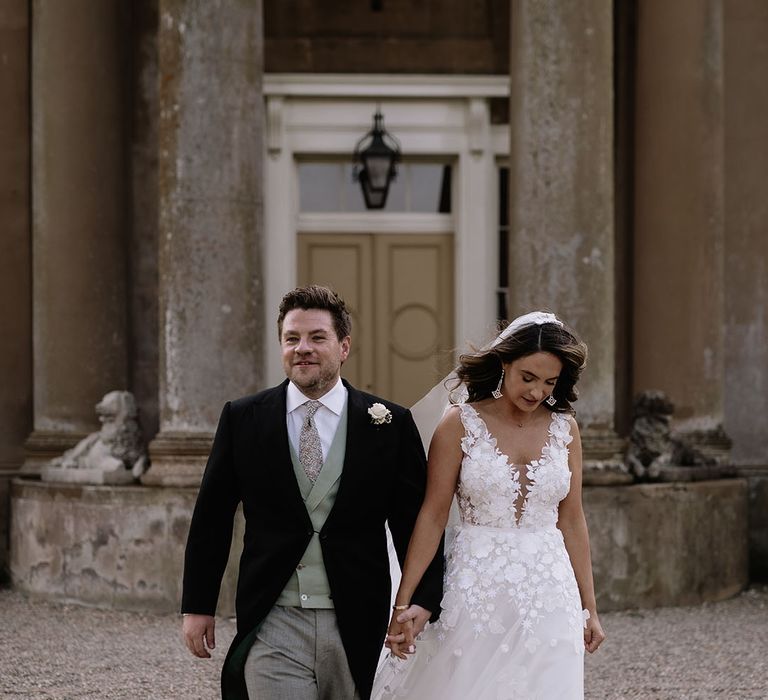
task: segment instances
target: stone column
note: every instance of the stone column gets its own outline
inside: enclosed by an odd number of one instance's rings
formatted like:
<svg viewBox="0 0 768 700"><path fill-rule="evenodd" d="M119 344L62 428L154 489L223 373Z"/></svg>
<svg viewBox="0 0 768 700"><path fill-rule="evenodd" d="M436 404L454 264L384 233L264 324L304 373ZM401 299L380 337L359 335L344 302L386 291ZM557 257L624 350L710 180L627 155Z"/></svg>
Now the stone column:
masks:
<svg viewBox="0 0 768 700"><path fill-rule="evenodd" d="M30 122L29 8L27 0L11 0L0 7L0 106L0 220L2 227L0 238L0 297L2 305L0 316L0 435L0 584L6 581L9 559L8 532L10 501L10 480L17 475L24 458L23 444L32 427L32 364L31 291L30 160Z"/></svg>
<svg viewBox="0 0 768 700"><path fill-rule="evenodd" d="M765 189L768 181L768 130L765 116L768 112L768 82L764 78L768 68L768 5L760 0L732 0L724 5L724 75L727 100L724 108L725 142L725 323L725 427L734 444L732 454L735 464L768 466L768 413L765 409L768 392L768 202ZM765 559L768 572L768 555Z"/></svg>
<svg viewBox="0 0 768 700"><path fill-rule="evenodd" d="M732 0L724 4L724 75L726 100L724 110L725 134L725 315L725 430L733 440L732 461L739 466L738 474L749 481L749 518L750 580L768 582L768 412L764 409L768 390L768 268L768 201L765 196L765 184L768 180L768 132L764 115L768 109L768 83L762 78L768 70L768 6L761 0Z"/></svg>
<svg viewBox="0 0 768 700"><path fill-rule="evenodd" d="M32 1L32 73L33 303L34 429L27 441L28 457L23 471L34 475L43 461L73 445L79 438L98 427L94 409L96 402L109 390L127 388L125 230L127 215L125 189L123 70L123 32L121 3L96 0L69 0L65 2Z"/></svg>
<svg viewBox="0 0 768 700"><path fill-rule="evenodd" d="M581 397L577 405L586 462L593 467L590 478L595 483L603 478L625 480L618 462L622 444L614 432L616 347L614 287L616 282L614 269L612 3L608 0L586 0L574 3L551 0L519 0L513 3L511 45L510 270L510 317L534 309L552 309L577 330L589 345L589 365L580 383Z"/></svg>
<svg viewBox="0 0 768 700"><path fill-rule="evenodd" d="M0 14L0 43L3 59L0 63L0 154L0 220L3 226L0 242L0 297L3 301L3 312L0 316L0 394L0 473L16 471L24 460L23 443L30 431L32 414L31 309L31 263L30 190L29 186L30 168L29 17L27 0L14 0L4 4ZM0 486L0 499L4 500L5 488Z"/></svg>
<svg viewBox="0 0 768 700"><path fill-rule="evenodd" d="M720 0L651 0L638 4L635 161L634 300L634 390L659 389L667 393L676 406L675 426L705 449L724 459L729 444L723 429L724 358L723 353L724 305L723 247L724 243L724 192L722 6Z"/></svg>
<svg viewBox="0 0 768 700"><path fill-rule="evenodd" d="M252 392L260 385L262 355L260 249L262 126L262 36L261 3L196 0L160 0L159 31L160 122L159 127L159 196L160 432L150 446L152 466L142 480L148 485L197 486L223 402Z"/></svg>

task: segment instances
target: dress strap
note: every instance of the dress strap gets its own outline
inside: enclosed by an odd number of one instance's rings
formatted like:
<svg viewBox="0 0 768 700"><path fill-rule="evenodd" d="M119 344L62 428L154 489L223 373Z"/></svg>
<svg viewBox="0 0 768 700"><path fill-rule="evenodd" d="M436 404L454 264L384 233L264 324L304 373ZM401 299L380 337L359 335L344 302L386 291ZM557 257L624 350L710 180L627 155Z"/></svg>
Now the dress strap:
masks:
<svg viewBox="0 0 768 700"><path fill-rule="evenodd" d="M467 403L461 403L456 405L458 405L460 412L461 421L467 434L477 436L482 432L482 425L479 414L476 409Z"/></svg>
<svg viewBox="0 0 768 700"><path fill-rule="evenodd" d="M458 404L462 424L465 430L465 436L461 442L462 449L465 454L469 455L471 449L484 434L484 425L476 409L467 403Z"/></svg>
<svg viewBox="0 0 768 700"><path fill-rule="evenodd" d="M572 442L573 438L571 431L571 423L570 414L564 413L553 412L549 430L550 440L557 448L565 449Z"/></svg>

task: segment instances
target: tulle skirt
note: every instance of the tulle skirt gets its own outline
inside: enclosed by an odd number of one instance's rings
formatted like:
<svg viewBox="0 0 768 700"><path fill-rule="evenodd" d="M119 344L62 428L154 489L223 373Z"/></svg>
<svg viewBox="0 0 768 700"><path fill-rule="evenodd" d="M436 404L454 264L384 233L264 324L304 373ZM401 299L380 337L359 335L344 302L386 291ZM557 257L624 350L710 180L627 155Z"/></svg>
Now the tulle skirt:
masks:
<svg viewBox="0 0 768 700"><path fill-rule="evenodd" d="M374 700L409 698L416 700L576 700L583 699L583 614L574 574L559 529L535 530L462 526L452 544L447 558L445 590L440 620L425 629L417 643L417 652L406 661L388 657L379 669L372 694Z"/></svg>

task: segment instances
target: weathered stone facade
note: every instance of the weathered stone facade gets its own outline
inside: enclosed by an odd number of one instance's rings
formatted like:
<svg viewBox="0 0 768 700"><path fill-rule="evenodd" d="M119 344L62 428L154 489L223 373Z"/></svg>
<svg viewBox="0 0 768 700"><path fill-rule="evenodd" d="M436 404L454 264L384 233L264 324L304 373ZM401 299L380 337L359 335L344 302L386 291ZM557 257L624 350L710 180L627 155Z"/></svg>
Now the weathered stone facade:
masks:
<svg viewBox="0 0 768 700"><path fill-rule="evenodd" d="M288 73L507 74L508 68L510 3L505 0L490 0L480 3L469 3L458 0L426 0L416 3L405 0L385 0L377 12L370 2L348 3L325 3L322 7L313 0L264 0L266 72Z"/></svg>
<svg viewBox="0 0 768 700"><path fill-rule="evenodd" d="M585 488L584 503L589 527L598 608L602 610L675 605L690 605L727 598L741 591L748 583L747 511L747 485L742 478L693 483L657 484Z"/></svg>
<svg viewBox="0 0 768 700"><path fill-rule="evenodd" d="M614 303L615 269L613 126L613 19L611 3L601 0L568 5L554 1L513 3L510 75L511 79L510 240L510 315L532 308L554 309L580 332L589 346L589 368L579 388L583 396L578 405L589 477L599 482L606 472L622 481L628 481L621 466L622 443L615 431L616 316Z"/></svg>
<svg viewBox="0 0 768 700"><path fill-rule="evenodd" d="M261 16L259 4L169 2L161 2L158 35L159 106L158 143L159 220L158 224L159 316L159 432L149 448L153 464L143 481L152 485L197 486L220 409L229 398L253 392L260 386L261 332L261 166L263 126Z"/></svg>
<svg viewBox="0 0 768 700"><path fill-rule="evenodd" d="M0 435L0 581L6 580L8 563L9 484L24 460L24 441L32 429L32 376L31 201L29 144L31 131L30 114L30 34L28 0L5 2L0 10L0 45L3 51L0 66L0 160L0 292Z"/></svg>
<svg viewBox="0 0 768 700"><path fill-rule="evenodd" d="M15 586L34 594L71 600L97 606L142 610L173 611L177 606L184 544L196 493L191 489L62 485L17 481L13 486L12 552ZM747 486L743 479L693 483L592 487L585 488L584 501L590 531L599 610L698 603L723 599L740 591L747 584ZM217 614L232 615L238 558L241 551L243 520L238 518Z"/></svg>
<svg viewBox="0 0 768 700"><path fill-rule="evenodd" d="M593 530L598 590L605 581L604 606L682 602L694 587L707 599L726 595L745 583L738 539L749 542L752 577L766 578L768 427L768 306L766 302L768 133L764 115L768 100L768 12L762 0L639 2L527 0L482 2L386 0L323 10L308 0L235 3L194 0L140 0L132 2L9 0L0 11L0 221L0 294L0 571L7 566L9 507L14 507L13 558L18 585L44 593L33 569L53 571L60 546L82 581L51 578L50 594L136 608L165 608L177 595L183 533L222 402L263 386L265 344L274 340L274 309L263 308L263 272L269 265L262 224L264 72L510 75L510 100L475 98L474 109L491 111L493 124L509 124L509 313L543 305L558 312L589 341L590 357L578 406L591 482L631 480L619 466L634 393L647 389L665 391L679 409L671 428L686 431L699 448L727 456L724 434L732 441L730 460L748 482L749 499L742 482L589 488L585 496ZM106 489L25 483L9 484L18 473L33 478L42 464L97 428L91 408L102 395L117 388L134 392L153 463L142 486L116 488L111 496L127 510L110 509ZM714 551L730 573L723 579L672 550L688 547L687 532L696 533L695 552ZM691 528L696 514L722 499L726 544L707 528ZM634 542L635 523L648 516L663 524L666 511L671 525ZM675 562L656 561L659 579L634 573L629 561L651 561L654 552ZM168 564L156 580L139 559L152 549ZM99 545L104 536L126 555L120 570ZM46 518L48 506L69 519L60 534ZM125 517L126 544L108 524ZM26 539L25 530L42 532L45 548Z"/></svg>

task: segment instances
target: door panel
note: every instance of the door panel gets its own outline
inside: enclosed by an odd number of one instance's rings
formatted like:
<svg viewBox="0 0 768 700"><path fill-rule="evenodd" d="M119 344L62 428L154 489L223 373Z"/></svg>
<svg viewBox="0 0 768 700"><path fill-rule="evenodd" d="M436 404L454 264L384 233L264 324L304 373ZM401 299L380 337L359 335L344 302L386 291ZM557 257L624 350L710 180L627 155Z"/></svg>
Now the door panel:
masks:
<svg viewBox="0 0 768 700"><path fill-rule="evenodd" d="M447 234L299 234L299 282L325 284L337 290L345 299L353 315L352 353L342 372L352 384L407 406L411 405L451 369L453 362L453 235Z"/></svg>
<svg viewBox="0 0 768 700"><path fill-rule="evenodd" d="M318 284L330 287L340 294L345 302L352 318L351 351L342 371L343 377L358 388L373 392L374 380L374 334L371 276L373 240L369 235L328 234L299 234L298 239L298 279L300 285Z"/></svg>
<svg viewBox="0 0 768 700"><path fill-rule="evenodd" d="M399 403L410 406L451 369L453 341L453 275L452 236L448 234L419 235L380 235L375 238L374 257L376 268L377 292L375 296L376 342L381 351L376 362L376 384L384 396L396 396Z"/></svg>

